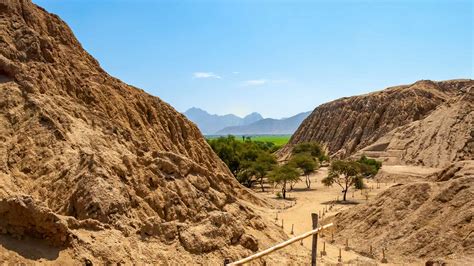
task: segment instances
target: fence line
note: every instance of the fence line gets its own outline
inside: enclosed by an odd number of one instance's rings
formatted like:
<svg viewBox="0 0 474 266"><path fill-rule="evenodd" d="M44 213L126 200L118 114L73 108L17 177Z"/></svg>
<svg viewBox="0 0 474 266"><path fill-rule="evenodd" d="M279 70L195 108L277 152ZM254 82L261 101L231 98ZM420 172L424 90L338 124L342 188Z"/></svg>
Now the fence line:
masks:
<svg viewBox="0 0 474 266"><path fill-rule="evenodd" d="M264 256L275 251L287 246L293 243L313 235L326 228L333 226L333 223L331 223L315 229L307 232L303 234L285 241L279 244L274 246L255 254L235 262L226 265L232 266L235 265L241 265L245 263L249 262Z"/></svg>

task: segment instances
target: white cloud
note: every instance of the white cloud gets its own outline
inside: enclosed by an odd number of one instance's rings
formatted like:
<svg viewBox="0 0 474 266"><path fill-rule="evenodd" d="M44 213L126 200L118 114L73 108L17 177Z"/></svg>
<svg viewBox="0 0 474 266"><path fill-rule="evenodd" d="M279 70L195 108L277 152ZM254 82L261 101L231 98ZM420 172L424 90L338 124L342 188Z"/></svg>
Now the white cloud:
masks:
<svg viewBox="0 0 474 266"><path fill-rule="evenodd" d="M248 80L244 82L244 85L249 86L258 86L263 85L269 82L267 81L269 80L263 79L257 79L255 80Z"/></svg>
<svg viewBox="0 0 474 266"><path fill-rule="evenodd" d="M235 71L231 73L235 74L239 74L241 72Z"/></svg>
<svg viewBox="0 0 474 266"><path fill-rule="evenodd" d="M288 83L289 81L285 79L269 79L261 78L263 79L248 80L243 82L243 85L246 86L260 86L268 84L275 84Z"/></svg>
<svg viewBox="0 0 474 266"><path fill-rule="evenodd" d="M197 78L201 79L205 78L216 79L221 79L222 77L212 72L194 72L193 74L193 78Z"/></svg>

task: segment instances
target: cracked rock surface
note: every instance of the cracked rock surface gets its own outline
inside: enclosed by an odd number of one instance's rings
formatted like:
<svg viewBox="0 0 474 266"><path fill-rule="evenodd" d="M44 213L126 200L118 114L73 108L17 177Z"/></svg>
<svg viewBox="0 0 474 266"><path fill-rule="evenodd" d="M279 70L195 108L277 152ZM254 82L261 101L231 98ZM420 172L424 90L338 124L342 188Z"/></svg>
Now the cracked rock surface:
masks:
<svg viewBox="0 0 474 266"><path fill-rule="evenodd" d="M237 259L285 238L285 234L269 221L265 220L248 206L269 206L269 202L260 198L239 184L222 161L216 156L195 125L165 102L119 80L107 74L95 59L84 50L67 25L57 16L49 13L27 0L2 0L0 4L0 218L1 246L7 247L7 252L0 252L0 259L20 263L38 259L64 262L135 263L222 262L224 258ZM49 245L58 248L57 252L40 249ZM33 241L42 241L40 245L32 245ZM32 249L21 249L31 244Z"/></svg>

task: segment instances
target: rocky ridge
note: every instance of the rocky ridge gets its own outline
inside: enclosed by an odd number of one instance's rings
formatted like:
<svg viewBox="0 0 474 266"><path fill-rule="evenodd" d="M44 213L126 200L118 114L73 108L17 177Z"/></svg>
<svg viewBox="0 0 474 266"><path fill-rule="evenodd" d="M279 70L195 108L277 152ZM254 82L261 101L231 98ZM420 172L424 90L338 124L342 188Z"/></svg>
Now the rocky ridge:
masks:
<svg viewBox="0 0 474 266"><path fill-rule="evenodd" d="M88 261L102 263L157 263L210 262L221 263L224 257L235 259L249 254L264 246L287 237L275 225L263 219L249 207L253 204L267 206L268 202L261 199L237 183L227 168L206 143L196 126L163 101L108 75L94 58L83 49L69 28L61 19L26 0L1 0L0 5L0 214L3 218L0 223L1 241L6 241L5 236L20 239L19 243L10 249L17 250L33 238L59 248L56 255L47 258L39 251L41 262L60 260L70 263ZM44 246L40 245L20 256L20 252L9 252L2 247L0 259L20 263L38 259L32 252Z"/></svg>
<svg viewBox="0 0 474 266"><path fill-rule="evenodd" d="M397 128L388 133L372 144L362 149L356 153L354 157L357 157L363 154L383 161L385 165L414 165L438 168L446 167L453 162L474 159L474 82L471 82L469 86L464 86L460 91L459 95L452 98L440 105L425 118Z"/></svg>
<svg viewBox="0 0 474 266"><path fill-rule="evenodd" d="M439 106L447 101L464 93L463 88L472 86L473 80L457 80L437 82L422 80L409 85L392 87L384 90L363 95L343 98L318 106L309 117L305 120L292 137L287 146L279 152L281 157L288 155L292 146L300 142L315 141L319 142L326 146L330 154L334 157L348 157L359 150L372 144L394 129L425 118Z"/></svg>
<svg viewBox="0 0 474 266"><path fill-rule="evenodd" d="M332 157L355 159L365 155L383 161L382 168L375 178L377 181L397 183L372 199L328 218L323 223L332 222L336 225L333 231L337 244L344 245L347 238L350 243L350 247L360 254L380 260L384 248L389 263L417 263L438 261L466 265L474 263L473 217L474 213L474 80L451 80L439 82L420 81L408 86L400 86L369 94L341 99L319 106L301 126L280 154L284 159L295 143L309 141L317 141L325 145Z"/></svg>

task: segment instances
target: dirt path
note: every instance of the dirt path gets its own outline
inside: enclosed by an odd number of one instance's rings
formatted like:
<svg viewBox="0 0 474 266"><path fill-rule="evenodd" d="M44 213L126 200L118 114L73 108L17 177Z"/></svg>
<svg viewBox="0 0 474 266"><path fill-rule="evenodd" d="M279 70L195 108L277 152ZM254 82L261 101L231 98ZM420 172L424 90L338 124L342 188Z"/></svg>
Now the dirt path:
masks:
<svg viewBox="0 0 474 266"><path fill-rule="evenodd" d="M268 219L272 219L279 225L283 224L284 231L290 236L297 236L312 229L311 213L323 213L323 210L329 209L330 205L338 199L342 200L342 188L336 185L329 187L324 186L321 181L327 174L328 168L321 168L318 172L310 177L312 182L311 189L307 189L304 180L295 185L294 189L287 194L288 198L286 202L288 208L276 211L274 210L266 213ZM343 246L330 244L331 236L326 234L325 238L318 238L318 253L322 250L323 246L323 242L326 242L326 248L327 256L321 257L318 255L318 262L331 263L338 263L339 250L341 247L342 263L358 263L370 264L378 262L351 251L346 251ZM366 196L360 192L362 191L350 190L347 195L347 199L352 204L344 204L337 202L331 210L323 216L323 218L333 215L340 211L351 207L366 202ZM388 183L378 183L371 181L365 181L368 187L367 191L370 199L388 187L394 184ZM266 192L259 192L259 194L272 198L276 198L276 194L279 190L278 188L273 190L271 188ZM310 253L312 237L304 239L302 248L307 249ZM292 224L294 227L293 234L291 234ZM278 220L275 219L278 214ZM349 239L349 248L351 244Z"/></svg>

